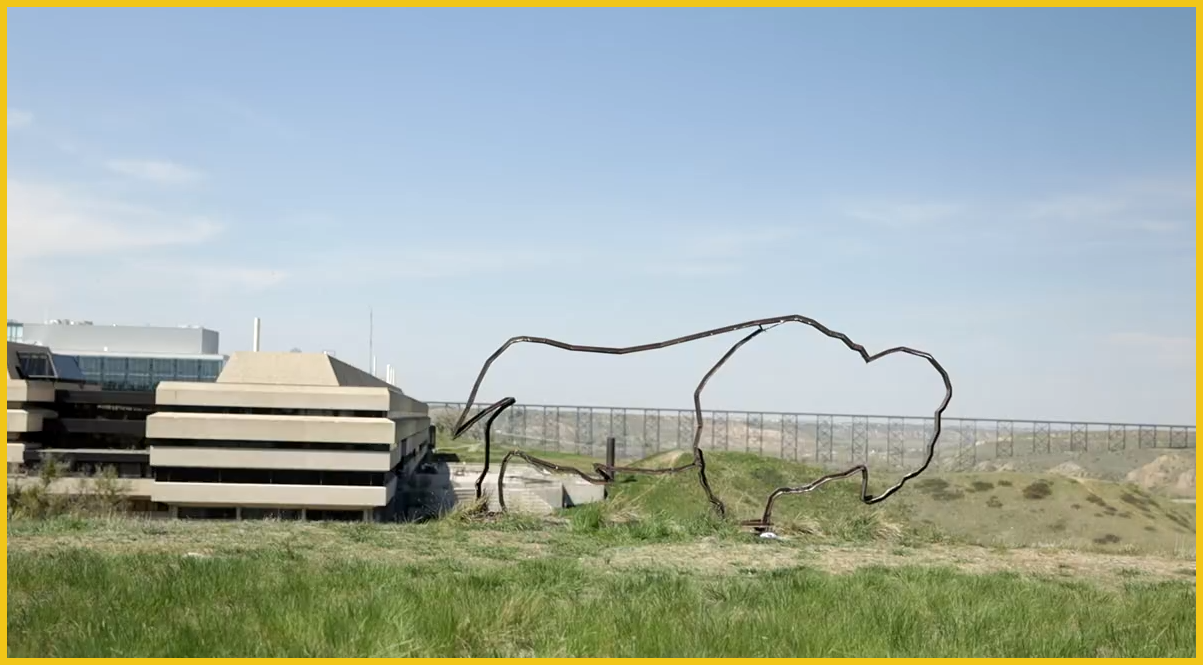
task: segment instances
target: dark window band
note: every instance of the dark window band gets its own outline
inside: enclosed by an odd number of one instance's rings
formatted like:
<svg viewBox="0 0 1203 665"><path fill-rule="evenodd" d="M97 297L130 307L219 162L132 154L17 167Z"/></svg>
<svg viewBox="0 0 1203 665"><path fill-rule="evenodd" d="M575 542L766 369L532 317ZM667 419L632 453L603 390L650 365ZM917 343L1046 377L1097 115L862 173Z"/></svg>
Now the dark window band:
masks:
<svg viewBox="0 0 1203 665"><path fill-rule="evenodd" d="M356 443L295 442L281 441L246 441L186 439L146 439L147 446L180 447L227 448L242 449L306 450L323 451L350 451L373 452L389 452L393 447L387 444Z"/></svg>
<svg viewBox="0 0 1203 665"><path fill-rule="evenodd" d="M161 467L155 466L153 472L156 482L247 484L275 484L294 485L384 487L395 478L394 472L334 471L269 469L236 469Z"/></svg>
<svg viewBox="0 0 1203 665"><path fill-rule="evenodd" d="M384 418L388 416L387 411L359 410L318 409L303 409L248 407L203 406L187 405L161 405L156 408L156 412L163 413L196 413L219 414L300 416L343 417L366 418Z"/></svg>

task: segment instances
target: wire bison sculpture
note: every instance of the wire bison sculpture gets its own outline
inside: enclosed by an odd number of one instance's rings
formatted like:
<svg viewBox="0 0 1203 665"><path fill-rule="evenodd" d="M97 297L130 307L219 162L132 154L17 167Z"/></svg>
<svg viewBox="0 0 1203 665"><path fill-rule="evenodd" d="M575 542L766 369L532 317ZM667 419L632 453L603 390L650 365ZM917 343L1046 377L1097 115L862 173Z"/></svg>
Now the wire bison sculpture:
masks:
<svg viewBox="0 0 1203 665"><path fill-rule="evenodd" d="M774 505L780 497L810 492L832 481L860 475L860 499L865 504L874 504L885 500L904 487L907 482L921 474L931 465L942 430L942 418L952 398L953 390L949 374L930 353L899 345L872 354L844 333L832 330L814 319L799 315L786 315L742 322L658 342L626 347L610 347L572 344L544 337L522 336L510 338L485 361L453 429L452 438L457 438L484 420L485 465L475 485L477 499L483 498L483 484L489 471L493 422L505 411L517 403L515 397L505 397L471 415L482 383L494 362L514 345L526 343L542 345L577 353L624 355L649 352L739 331L750 331L732 345L705 373L693 393L695 423L691 462L668 468L646 468L595 463L590 471L554 463L516 449L506 452L499 471L497 493L499 505L505 511L504 482L506 468L512 458L518 458L534 466L553 472L574 474L593 484L611 484L618 474L666 475L694 470L710 504L720 517L726 517L726 505L714 492L707 478L707 465L704 451L700 445L703 429L702 394L709 381L744 345L773 328L790 323L802 324L838 341L868 364L895 354L904 354L925 359L944 382L945 394L934 412L934 424L921 465L905 474L894 484L876 495L869 492L869 468L863 463L841 471L824 475L802 485L780 487L768 494L761 517L742 523L756 530L767 530L771 525Z"/></svg>

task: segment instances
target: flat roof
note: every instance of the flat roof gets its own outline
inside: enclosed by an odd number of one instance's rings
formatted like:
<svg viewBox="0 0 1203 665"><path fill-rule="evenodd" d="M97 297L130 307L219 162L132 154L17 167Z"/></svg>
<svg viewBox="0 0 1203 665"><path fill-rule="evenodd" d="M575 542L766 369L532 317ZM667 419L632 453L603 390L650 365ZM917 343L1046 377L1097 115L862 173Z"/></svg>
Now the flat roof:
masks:
<svg viewBox="0 0 1203 665"><path fill-rule="evenodd" d="M140 358L153 359L182 359L215 360L223 361L228 358L225 354L198 354L176 353L151 353L129 352L112 352L88 350L60 350L56 347L52 352L58 355L98 357ZM49 350L50 347L35 346L34 348Z"/></svg>

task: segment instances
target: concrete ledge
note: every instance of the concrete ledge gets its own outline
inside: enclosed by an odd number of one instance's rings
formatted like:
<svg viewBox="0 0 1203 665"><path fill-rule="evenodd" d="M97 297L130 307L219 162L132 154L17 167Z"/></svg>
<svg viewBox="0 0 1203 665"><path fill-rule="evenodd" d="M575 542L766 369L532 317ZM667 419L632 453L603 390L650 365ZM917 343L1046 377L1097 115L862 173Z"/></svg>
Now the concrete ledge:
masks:
<svg viewBox="0 0 1203 665"><path fill-rule="evenodd" d="M603 501L605 497L605 486L588 483L577 479L564 482L563 489L564 495L563 500L564 506L574 506Z"/></svg>
<svg viewBox="0 0 1203 665"><path fill-rule="evenodd" d="M186 439L205 440L295 442L315 443L382 444L393 445L427 426L416 419L401 422L409 425L401 426L386 418L372 418L230 414L156 413L146 419L146 439Z"/></svg>
<svg viewBox="0 0 1203 665"><path fill-rule="evenodd" d="M55 387L53 382L43 381L31 381L8 379L8 403L53 403L55 399Z"/></svg>
<svg viewBox="0 0 1203 665"><path fill-rule="evenodd" d="M385 487L282 485L154 482L151 493L151 499L156 502L180 505L301 508L364 509L386 506L395 494L396 480Z"/></svg>
<svg viewBox="0 0 1203 665"><path fill-rule="evenodd" d="M317 451L289 450L150 446L150 465L160 467L255 469L268 469L387 472L396 466L401 456L401 447L395 447L389 452L355 451Z"/></svg>
<svg viewBox="0 0 1203 665"><path fill-rule="evenodd" d="M11 433L25 433L42 431L45 418L55 416L54 412L48 412L40 410L14 409L7 409L7 431Z"/></svg>
<svg viewBox="0 0 1203 665"><path fill-rule="evenodd" d="M8 443L7 452L7 462L10 464L24 464L24 459L25 445L22 443Z"/></svg>

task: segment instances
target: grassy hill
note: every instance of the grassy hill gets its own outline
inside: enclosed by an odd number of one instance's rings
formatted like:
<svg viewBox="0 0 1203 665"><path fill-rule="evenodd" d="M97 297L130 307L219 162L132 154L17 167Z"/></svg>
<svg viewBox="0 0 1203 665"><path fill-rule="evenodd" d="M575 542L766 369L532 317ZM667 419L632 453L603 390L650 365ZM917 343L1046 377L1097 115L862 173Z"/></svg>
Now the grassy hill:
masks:
<svg viewBox="0 0 1203 665"><path fill-rule="evenodd" d="M1140 553L1194 557L1195 512L1192 505L1178 504L1129 484L1028 473L941 473L932 471L911 481L899 492L881 504L866 507L859 499L859 478L833 482L809 494L781 497L774 512L775 532L815 542L864 542L878 540L906 543L955 543L1002 547L1054 547L1114 553ZM571 509L565 513L577 521L657 521L701 528L717 528L709 517L709 505L692 470L666 477L622 475L614 485L609 503ZM781 460L742 453L712 453L707 456L709 481L736 520L759 517L768 494L778 487L803 484L823 474L818 469ZM649 467L666 467L689 461L687 452L661 454L634 464ZM897 480L893 476L871 476L871 490L880 491Z"/></svg>

